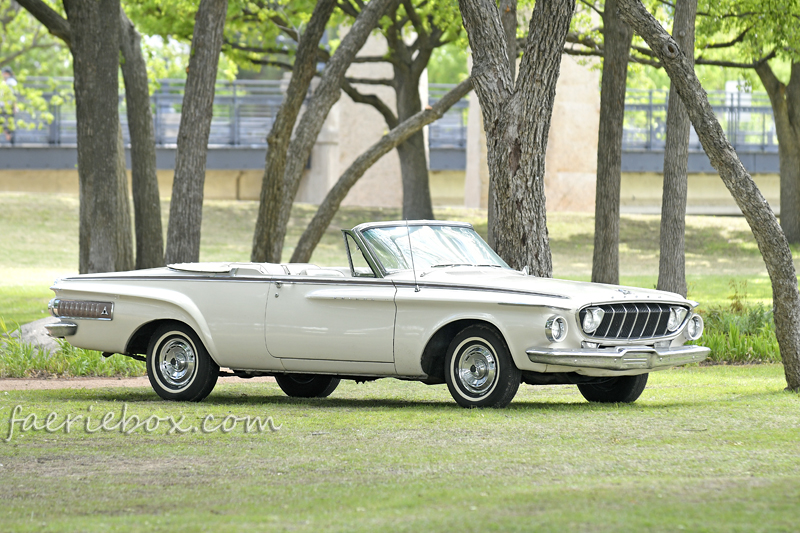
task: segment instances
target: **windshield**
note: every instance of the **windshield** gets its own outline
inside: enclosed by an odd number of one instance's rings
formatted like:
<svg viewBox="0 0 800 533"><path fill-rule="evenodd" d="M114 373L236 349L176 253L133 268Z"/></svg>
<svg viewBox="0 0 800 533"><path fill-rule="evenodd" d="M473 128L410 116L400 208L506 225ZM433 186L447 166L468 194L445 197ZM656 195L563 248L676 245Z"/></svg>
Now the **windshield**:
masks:
<svg viewBox="0 0 800 533"><path fill-rule="evenodd" d="M397 226L372 228L362 232L363 237L372 249L387 273L411 269L411 255L409 251L409 236L413 249L413 263L418 270L424 269L455 266L481 266L485 267L510 268L481 238L473 229L466 227L432 225L433 226Z"/></svg>

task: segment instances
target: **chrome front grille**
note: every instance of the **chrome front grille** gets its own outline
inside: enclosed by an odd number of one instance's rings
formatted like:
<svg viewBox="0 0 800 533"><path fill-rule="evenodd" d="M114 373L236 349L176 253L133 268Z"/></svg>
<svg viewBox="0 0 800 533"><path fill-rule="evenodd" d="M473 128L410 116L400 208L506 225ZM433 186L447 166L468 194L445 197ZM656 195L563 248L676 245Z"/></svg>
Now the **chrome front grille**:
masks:
<svg viewBox="0 0 800 533"><path fill-rule="evenodd" d="M670 314L670 308L675 306L670 304L650 303L621 303L592 306L601 308L605 313L599 326L593 333L585 333L588 337L600 339L621 340L637 340L663 337L668 334L667 326ZM586 307L579 312L579 320L582 325L586 312Z"/></svg>

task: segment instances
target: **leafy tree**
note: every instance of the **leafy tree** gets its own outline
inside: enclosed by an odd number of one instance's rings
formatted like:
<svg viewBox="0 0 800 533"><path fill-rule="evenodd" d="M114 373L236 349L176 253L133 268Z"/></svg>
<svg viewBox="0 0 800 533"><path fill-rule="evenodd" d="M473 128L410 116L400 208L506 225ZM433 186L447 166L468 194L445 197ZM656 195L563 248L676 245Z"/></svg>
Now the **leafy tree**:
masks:
<svg viewBox="0 0 800 533"><path fill-rule="evenodd" d="M800 4L797 0L781 1L744 0L738 1L724 0L713 2L706 0L701 2L698 33L733 36L728 41L735 45L733 61L730 54L720 57L715 48L709 48L706 55L718 65L753 69L767 92L772 106L779 146L781 184L780 189L781 224L789 242L800 243L800 34L797 30L797 25L800 20ZM781 60L790 64L787 81L782 81L774 66Z"/></svg>
<svg viewBox="0 0 800 533"><path fill-rule="evenodd" d="M692 123L712 164L733 196L749 224L762 254L772 283L776 335L781 352L788 389L800 392L800 294L797 283L797 277L789 245L771 209L739 159L716 118L692 66L678 44L646 10L639 0L619 0L620 17L644 38L655 55L663 64L686 108Z"/></svg>
<svg viewBox="0 0 800 533"><path fill-rule="evenodd" d="M62 75L70 73L69 51L23 8L14 0L0 0L0 67L12 69L17 85L12 87L0 81L0 128L12 132L16 130L34 128L36 124L28 123L19 116L24 112L47 122L52 121L52 116L48 111L48 103L42 96L42 90L26 86L26 78L31 75Z"/></svg>
<svg viewBox="0 0 800 533"><path fill-rule="evenodd" d="M313 252L347 194L371 165L423 127L442 117L447 110L473 89L472 79L468 78L446 94L433 105L402 122L364 152L349 166L327 194L299 241L290 260L299 263L309 262Z"/></svg>
<svg viewBox="0 0 800 533"><path fill-rule="evenodd" d="M535 4L517 80L512 82L505 31L497 5L491 0L460 0L459 5L474 57L473 81L481 106L487 138L487 152L490 176L494 182L495 192L493 201L496 215L493 223L496 251L510 266L520 269L528 265L534 275L551 276L552 263L547 232L543 178L547 140L562 52L575 4L574 0L540 0Z"/></svg>
<svg viewBox="0 0 800 533"><path fill-rule="evenodd" d="M199 260L199 255L207 150L212 118L217 70L223 38L223 32L229 0L201 0L194 19L192 43L177 142L176 163L165 257L166 263L195 262Z"/></svg>
<svg viewBox="0 0 800 533"><path fill-rule="evenodd" d="M266 261L279 262L292 204L298 190L303 170L326 117L340 95L346 72L371 32L376 28L381 17L396 4L397 0L371 0L361 12L326 64L305 112L297 124L294 137L290 142L283 170L267 165L264 176L261 199L254 237L252 260L261 262Z"/></svg>
<svg viewBox="0 0 800 533"><path fill-rule="evenodd" d="M604 45L598 144L595 213L595 230L592 275L592 281L613 284L619 284L619 224L621 168L621 150L628 61L633 33L628 26L619 20L616 10L616 0L606 0L602 12Z"/></svg>
<svg viewBox="0 0 800 533"><path fill-rule="evenodd" d="M79 266L80 272L103 272L133 268L133 258L127 190L127 181L120 163L121 133L118 111L119 34L120 6L118 0L102 0L95 2L80 0L64 1L65 18L42 0L19 0L19 4L27 10L53 34L68 45L72 54L75 89L78 147L78 168L80 188Z"/></svg>
<svg viewBox="0 0 800 533"><path fill-rule="evenodd" d="M132 150L142 164L134 165L132 182L136 213L137 245L142 257L136 262L141 268L163 264L160 213L154 161L154 136L151 127L137 127L137 121L149 113L149 97L147 93L147 77L137 35L118 3L83 3L77 0L66 5L67 19L43 0L18 0L20 4L55 36L68 46L72 55L76 86L75 94L78 111L78 140L81 205L79 234L80 246L80 272L124 270L134 267L131 237L127 182L117 107L119 52L109 52L108 43L117 44L124 59L123 70L128 108L137 118L131 126ZM109 105L113 98L114 110L104 108L99 102ZM117 132L110 136L107 130L115 123ZM69 12L78 22L77 30L69 19ZM100 141L94 141L97 134L104 136ZM111 65L116 65L112 80ZM108 33L108 40L104 41L103 33ZM86 40L88 34L94 41Z"/></svg>
<svg viewBox="0 0 800 533"><path fill-rule="evenodd" d="M422 111L423 107L419 91L420 80L435 50L460 38L462 29L456 3L449 1L423 2L415 4L410 0L402 0L382 21L380 31L388 44L388 53L383 57L361 57L356 61L376 63L388 62L392 66L393 78L384 80L362 79L348 79L343 88L354 101L372 105L384 118L389 129L393 129L401 122ZM403 187L403 217L407 219L433 219L433 212L429 187L428 169L423 132L418 130L396 148L399 156ZM355 85L367 83L388 86L394 90L397 111L396 115L384 101L375 94L362 94ZM344 1L341 5L342 11L351 17L356 17L359 12L358 6Z"/></svg>
<svg viewBox="0 0 800 533"><path fill-rule="evenodd" d="M675 89L671 87L668 100L666 142L664 157L664 175L660 232L660 245L658 289L674 292L686 297L687 291L685 272L685 220L688 184L688 150L690 131L690 123L688 115ZM687 60L693 65L694 55L694 37L697 0L676 0L676 6L673 27L673 34L676 41L683 50L687 50Z"/></svg>

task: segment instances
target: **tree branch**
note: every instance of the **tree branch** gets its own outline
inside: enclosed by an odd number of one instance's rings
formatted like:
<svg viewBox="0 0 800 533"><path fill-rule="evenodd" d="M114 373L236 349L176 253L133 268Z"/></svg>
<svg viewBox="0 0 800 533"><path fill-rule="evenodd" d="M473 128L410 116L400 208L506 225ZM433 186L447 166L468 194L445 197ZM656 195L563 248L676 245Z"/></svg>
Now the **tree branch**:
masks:
<svg viewBox="0 0 800 533"><path fill-rule="evenodd" d="M701 57L696 58L694 63L699 64L726 67L748 69L757 69L759 66L776 57L776 52L774 49L770 54L752 62L753 63L743 63L728 61L705 59Z"/></svg>
<svg viewBox="0 0 800 533"><path fill-rule="evenodd" d="M405 8L407 16L408 16L419 38L427 38L428 34L424 27L424 24L412 3L411 0L402 0L402 3Z"/></svg>
<svg viewBox="0 0 800 533"><path fill-rule="evenodd" d="M15 52L11 53L10 55L0 59L0 67L5 66L12 63L16 58L32 50L37 49L44 49L53 47L59 45L53 41L52 43L47 43L33 44Z"/></svg>
<svg viewBox="0 0 800 533"><path fill-rule="evenodd" d="M41 0L18 0L18 3L47 28L50 33L64 41L71 48L71 35L69 22L63 17Z"/></svg>
<svg viewBox="0 0 800 533"><path fill-rule="evenodd" d="M388 58L384 56L363 56L361 57L356 57L353 61L353 63L370 63L387 62L391 62Z"/></svg>
<svg viewBox="0 0 800 533"><path fill-rule="evenodd" d="M372 165L384 155L402 143L425 126L442 117L445 112L467 94L472 88L472 78L468 78L446 94L433 105L414 115L401 123L363 153L347 169L327 194L309 225L301 237L292 255L291 262L308 262L314 250L348 192Z"/></svg>
<svg viewBox="0 0 800 533"><path fill-rule="evenodd" d="M702 48L704 49L708 49L725 48L733 46L743 41L748 32L752 29L752 25L741 32L737 37L730 41L723 43L708 44Z"/></svg>
<svg viewBox="0 0 800 533"><path fill-rule="evenodd" d="M394 79L361 78L346 78L346 81L351 84L376 85L380 85L385 86L394 87Z"/></svg>
<svg viewBox="0 0 800 533"><path fill-rule="evenodd" d="M604 17L604 11L599 10L593 3L586 0L579 0L579 1L587 6L600 15L600 17Z"/></svg>
<svg viewBox="0 0 800 533"><path fill-rule="evenodd" d="M349 0L344 0L337 3L337 6L346 14L354 18L358 16L359 12L352 4Z"/></svg>
<svg viewBox="0 0 800 533"><path fill-rule="evenodd" d="M370 105L378 111L384 118L390 130L398 126L398 120L389 106L375 94L365 94L361 93L356 89L345 79L342 83L342 88L345 92L354 102Z"/></svg>
<svg viewBox="0 0 800 533"><path fill-rule="evenodd" d="M294 67L293 65L285 62L271 60L252 58L246 58L251 63L257 65L273 66L289 71L293 71Z"/></svg>

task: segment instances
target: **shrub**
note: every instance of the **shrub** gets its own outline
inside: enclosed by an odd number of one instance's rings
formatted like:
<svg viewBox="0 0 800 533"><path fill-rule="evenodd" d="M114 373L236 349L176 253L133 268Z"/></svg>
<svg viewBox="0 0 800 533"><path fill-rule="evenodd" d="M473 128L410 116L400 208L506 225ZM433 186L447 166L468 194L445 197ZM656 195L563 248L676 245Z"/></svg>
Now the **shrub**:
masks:
<svg viewBox="0 0 800 533"><path fill-rule="evenodd" d="M53 353L41 352L36 346L22 341L19 337L14 335L18 327L10 328L0 317L0 378L18 378L56 376L63 377L82 377L87 376L120 377L139 376L145 374L145 364L124 356L103 357L100 352L75 348L63 340L59 341L59 349Z"/></svg>
<svg viewBox="0 0 800 533"><path fill-rule="evenodd" d="M694 343L711 348L711 353L707 361L715 363L742 364L763 363L776 363L781 361L774 325L772 310L762 304L754 305L746 305L738 298L734 298L730 307L717 307L699 311L705 322L705 330L703 336Z"/></svg>

